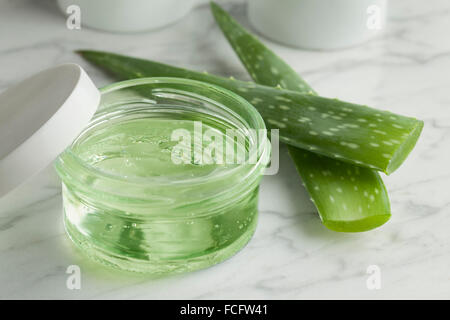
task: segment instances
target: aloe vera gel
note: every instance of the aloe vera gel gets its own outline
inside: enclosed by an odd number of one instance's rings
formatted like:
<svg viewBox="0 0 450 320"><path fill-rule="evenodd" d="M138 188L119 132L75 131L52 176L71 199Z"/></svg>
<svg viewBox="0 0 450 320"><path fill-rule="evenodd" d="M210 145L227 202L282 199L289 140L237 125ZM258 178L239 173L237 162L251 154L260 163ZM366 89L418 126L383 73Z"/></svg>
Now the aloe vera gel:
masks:
<svg viewBox="0 0 450 320"><path fill-rule="evenodd" d="M265 130L264 122L255 109L243 99L221 88L190 80L162 78L150 78L122 82L103 88L100 109L89 125L56 161L56 169L63 182L64 215L66 229L73 242L92 258L104 264L125 270L160 274L189 271L211 266L233 255L249 241L256 227L257 215L258 186L270 152L270 145L266 138L262 140L248 133L253 130ZM230 131L234 132L232 148L216 148L211 153L211 137L227 136ZM230 150L236 156L233 161L224 161ZM244 156L238 161L238 155Z"/></svg>

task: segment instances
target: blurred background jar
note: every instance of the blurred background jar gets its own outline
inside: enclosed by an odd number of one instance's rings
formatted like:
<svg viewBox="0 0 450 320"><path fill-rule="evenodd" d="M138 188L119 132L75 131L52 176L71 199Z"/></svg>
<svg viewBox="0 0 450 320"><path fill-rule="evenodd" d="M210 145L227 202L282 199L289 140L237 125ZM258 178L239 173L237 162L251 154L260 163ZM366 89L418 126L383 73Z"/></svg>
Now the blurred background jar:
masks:
<svg viewBox="0 0 450 320"><path fill-rule="evenodd" d="M260 33L273 40L287 45L307 49L326 50L346 48L363 43L381 32L385 25L387 6L387 0L282 0L278 1L270 0L248 0L248 13L250 22Z"/></svg>
<svg viewBox="0 0 450 320"><path fill-rule="evenodd" d="M168 25L177 21L187 14L193 7L195 0L58 0L59 7L65 14L68 7L72 5L80 6L81 12L81 19L82 25L106 31L117 32L135 32L156 29Z"/></svg>

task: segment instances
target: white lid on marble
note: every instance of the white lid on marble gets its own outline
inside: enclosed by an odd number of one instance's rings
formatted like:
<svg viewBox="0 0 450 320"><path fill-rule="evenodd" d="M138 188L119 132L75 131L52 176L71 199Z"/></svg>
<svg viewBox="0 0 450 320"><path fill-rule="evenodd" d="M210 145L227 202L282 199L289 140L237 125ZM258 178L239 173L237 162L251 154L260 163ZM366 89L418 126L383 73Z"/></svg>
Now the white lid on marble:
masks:
<svg viewBox="0 0 450 320"><path fill-rule="evenodd" d="M96 111L100 100L100 93L89 77L81 67L75 64L64 64L41 72L8 89L0 95L0 198L8 193L48 166L77 136L86 126Z"/></svg>

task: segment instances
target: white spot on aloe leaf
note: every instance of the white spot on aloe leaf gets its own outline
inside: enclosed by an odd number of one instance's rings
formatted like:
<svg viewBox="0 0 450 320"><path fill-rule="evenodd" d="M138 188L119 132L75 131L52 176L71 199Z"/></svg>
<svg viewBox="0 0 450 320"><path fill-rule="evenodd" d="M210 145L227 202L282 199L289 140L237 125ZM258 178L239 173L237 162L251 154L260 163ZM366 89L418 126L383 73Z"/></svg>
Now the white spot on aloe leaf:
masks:
<svg viewBox="0 0 450 320"><path fill-rule="evenodd" d="M331 172L327 170L322 170L322 175L325 176L331 176Z"/></svg>
<svg viewBox="0 0 450 320"><path fill-rule="evenodd" d="M292 102L291 100L283 96L275 96L275 99L279 101L281 101L288 102L288 103Z"/></svg>
<svg viewBox="0 0 450 320"><path fill-rule="evenodd" d="M298 121L303 123L310 122L311 122L311 119L307 117L300 117L298 120Z"/></svg>
<svg viewBox="0 0 450 320"><path fill-rule="evenodd" d="M271 124L277 127L282 128L286 128L286 124L283 123L272 119L268 119L267 121Z"/></svg>
<svg viewBox="0 0 450 320"><path fill-rule="evenodd" d="M263 102L263 100L259 98L253 98L251 101L252 104L260 104L258 103Z"/></svg>
<svg viewBox="0 0 450 320"><path fill-rule="evenodd" d="M319 134L317 132L313 131L309 131L309 134L313 136L317 136Z"/></svg>
<svg viewBox="0 0 450 320"><path fill-rule="evenodd" d="M348 148L354 149L358 149L359 147L359 145L358 144L342 141L339 143L343 146L350 147Z"/></svg>
<svg viewBox="0 0 450 320"><path fill-rule="evenodd" d="M278 107L282 110L290 110L290 107L285 105L281 105Z"/></svg>

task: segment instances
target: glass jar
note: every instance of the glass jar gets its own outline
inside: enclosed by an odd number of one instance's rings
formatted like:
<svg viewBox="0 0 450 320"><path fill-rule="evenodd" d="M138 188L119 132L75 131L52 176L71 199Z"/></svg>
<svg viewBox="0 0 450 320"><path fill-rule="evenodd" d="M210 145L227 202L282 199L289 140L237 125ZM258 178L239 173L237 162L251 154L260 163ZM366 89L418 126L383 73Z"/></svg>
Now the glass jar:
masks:
<svg viewBox="0 0 450 320"><path fill-rule="evenodd" d="M227 259L243 247L253 235L257 220L258 187L270 153L270 144L265 134L257 136L255 130L265 130L264 122L258 112L244 99L224 89L208 84L184 79L162 78L144 78L117 83L102 89L101 103L98 111L88 126L56 161L55 166L63 185L64 220L66 231L75 244L90 257L106 265L130 271L160 274L189 271L207 267ZM230 130L236 135L230 139L237 144L224 153L236 152L235 161L210 161L219 159L220 152L206 152L203 141L208 133L224 133L228 143ZM198 161L200 155L210 154L209 161ZM245 155L239 162L238 154ZM185 138L194 138L186 143ZM181 140L179 132L185 134Z"/></svg>

